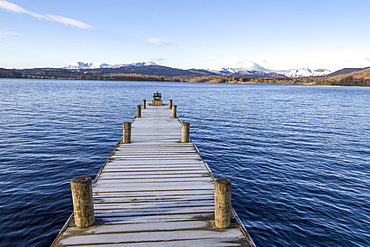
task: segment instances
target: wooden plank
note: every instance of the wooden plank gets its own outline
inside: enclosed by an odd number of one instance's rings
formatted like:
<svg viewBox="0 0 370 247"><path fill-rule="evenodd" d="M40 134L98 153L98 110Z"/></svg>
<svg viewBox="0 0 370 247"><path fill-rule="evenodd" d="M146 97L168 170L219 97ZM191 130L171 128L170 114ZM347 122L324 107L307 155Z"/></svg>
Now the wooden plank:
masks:
<svg viewBox="0 0 370 247"><path fill-rule="evenodd" d="M143 242L117 243L111 244L107 243L103 244L83 245L77 245L80 247L128 247L126 246L133 247L159 247L157 246L166 247L196 247L205 246L220 247L243 246L251 246L249 245L242 245L242 243L236 242L234 238L223 238L223 242L217 239L212 239L190 240L186 240L186 242L183 240L159 241L161 242ZM61 247L67 245L57 245ZM73 246L72 244L67 246ZM242 242L242 240L239 241Z"/></svg>
<svg viewBox="0 0 370 247"><path fill-rule="evenodd" d="M119 173L123 175L140 175L147 174L148 178L151 178L150 174L153 174L153 176L160 174L160 175L169 174L174 174L172 175L179 174L208 174L207 170L199 168L200 167L188 168L182 168L184 169L173 167L175 168L157 169L151 169L153 168L145 169L139 169L141 168L132 169L123 167L119 167L115 166L116 167L111 167L106 169L107 171L105 172L110 172Z"/></svg>
<svg viewBox="0 0 370 247"><path fill-rule="evenodd" d="M95 191L93 194L94 198L100 198L119 197L123 197L128 199L126 200L131 200L132 197L137 198L161 198L165 199L167 197L171 196L176 196L181 197L179 196L189 197L189 199L193 199L192 198L196 199L203 198L206 196L213 196L213 190L191 190L187 191L183 190L156 190L154 194L152 190L147 189L149 190L133 191L128 191L120 192L118 191L100 192Z"/></svg>
<svg viewBox="0 0 370 247"><path fill-rule="evenodd" d="M198 196L184 195L165 195L167 196L156 197L140 196L136 196L133 198L129 197L115 196L106 197L100 196L95 196L94 199L94 204L103 203L111 203L132 202L140 203L147 202L165 202L186 201L191 201L212 200L214 199L213 195L202 195Z"/></svg>
<svg viewBox="0 0 370 247"><path fill-rule="evenodd" d="M159 243L163 241L170 241L179 240L184 241L182 246L187 246L186 243L187 240L196 240L213 238L214 239L218 239L221 241L226 238L234 238L234 241L245 237L242 234L239 229L229 229L227 231L199 230L168 231L142 232L136 232L134 233L126 232L123 234L99 234L70 236L67 238L61 239L60 244L63 245L90 244L102 244L107 243L114 244L123 243L142 242L140 241L148 242L150 241Z"/></svg>
<svg viewBox="0 0 370 247"><path fill-rule="evenodd" d="M115 165L117 166L109 166L111 167L107 168L108 172L110 168L113 170L118 170L126 172L136 172L152 170L165 171L187 171L185 170L195 171L199 170L202 171L205 169L199 166L188 166L182 167L184 166L176 167L178 166L171 167L167 166L157 167L156 166L150 167L143 167L145 168L137 167L127 167L122 165L120 166Z"/></svg>
<svg viewBox="0 0 370 247"><path fill-rule="evenodd" d="M99 192L93 192L93 194L94 198L103 197L120 197L124 198L137 197L144 197L161 198L163 197L176 195L177 196L192 196L195 198L199 196L209 195L213 195L213 190L198 190L186 191L182 190L174 191L169 191L163 190L165 191L158 191L155 193L150 192L152 191L132 192L103 192L105 193Z"/></svg>
<svg viewBox="0 0 370 247"><path fill-rule="evenodd" d="M180 207L199 206L209 206L213 207L215 205L214 204L213 200L190 200L160 201L149 201L145 202L141 201L135 202L109 202L105 200L94 200L94 209L98 210L113 209L124 209L122 210L134 209L154 207L157 208Z"/></svg>
<svg viewBox="0 0 370 247"><path fill-rule="evenodd" d="M163 178L157 177L151 178L153 177L148 178L142 177L144 178L137 178L125 179L125 183L158 183L177 182L188 182L192 181L197 182L195 181L202 182L213 182L212 178L206 177L193 177L173 178L174 177L167 178ZM115 183L120 178L113 177L109 177L99 176L99 181L103 182L103 181L107 183L108 182Z"/></svg>
<svg viewBox="0 0 370 247"><path fill-rule="evenodd" d="M151 175L150 179L159 179L166 178L175 179L179 179L180 182L182 178L200 178L209 177L209 173L186 173L184 174L161 174L157 175L153 174ZM101 177L104 178L111 179L109 178L116 179L128 179L126 180L133 179L148 179L148 176L142 173L138 174L135 176L128 176L126 173L122 172L105 172L103 171L99 178Z"/></svg>
<svg viewBox="0 0 370 247"><path fill-rule="evenodd" d="M140 223L161 222L172 222L189 221L193 221L202 220L206 221L213 217L212 213L205 214L200 216L199 213L183 213L181 214L175 214L163 215L159 214L155 215L148 215L144 217L121 216L113 216L109 217L105 216L101 216L97 215L96 217L96 221L99 222L104 222L104 224L136 224Z"/></svg>
<svg viewBox="0 0 370 247"><path fill-rule="evenodd" d="M117 233L128 232L162 231L186 230L190 230L213 229L213 227L209 225L209 223L205 221L198 221L192 220L194 221L180 221L172 222L174 221L153 222L149 222L116 224L105 224L98 227L92 227L88 229L80 229L75 227L71 227L71 230L66 234L67 236L72 235L85 235L98 234Z"/></svg>

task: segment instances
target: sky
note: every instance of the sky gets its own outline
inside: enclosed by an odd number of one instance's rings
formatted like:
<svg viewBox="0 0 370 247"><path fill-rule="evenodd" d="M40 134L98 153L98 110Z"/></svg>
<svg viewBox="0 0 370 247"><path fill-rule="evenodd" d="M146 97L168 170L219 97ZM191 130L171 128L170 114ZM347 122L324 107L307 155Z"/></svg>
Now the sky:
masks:
<svg viewBox="0 0 370 247"><path fill-rule="evenodd" d="M269 70L282 70L306 68L316 69L321 68L329 69L333 71L350 67L370 67L370 1L366 0L219 0L62 0L0 0L0 67L5 68L59 67L76 61L115 64L142 62L155 62L161 65L185 69L210 69L247 67L251 64L256 63Z"/></svg>

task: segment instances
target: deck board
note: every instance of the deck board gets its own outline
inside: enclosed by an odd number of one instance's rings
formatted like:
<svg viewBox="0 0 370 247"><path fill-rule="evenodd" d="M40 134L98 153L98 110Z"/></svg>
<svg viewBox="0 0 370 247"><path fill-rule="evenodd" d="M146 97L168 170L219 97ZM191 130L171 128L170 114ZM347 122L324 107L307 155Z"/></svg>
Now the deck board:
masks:
<svg viewBox="0 0 370 247"><path fill-rule="evenodd" d="M94 207L96 222L93 226L85 229L74 228L73 217L69 221L67 226L62 230L52 246L189 246L255 246L246 231L237 223L233 223L231 229L215 229L213 222L214 212L213 177L192 143L181 143L181 122L176 118L171 118L171 110L164 106L150 106L142 110L142 117L134 120L132 126L132 143L126 144L119 144L111 154L103 168L98 175L93 186Z"/></svg>

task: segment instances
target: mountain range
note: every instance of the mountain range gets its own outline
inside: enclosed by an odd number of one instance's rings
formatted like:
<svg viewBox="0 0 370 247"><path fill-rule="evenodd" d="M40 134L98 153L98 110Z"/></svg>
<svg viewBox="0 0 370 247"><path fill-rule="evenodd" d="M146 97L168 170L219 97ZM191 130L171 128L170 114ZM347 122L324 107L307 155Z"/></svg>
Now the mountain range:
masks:
<svg viewBox="0 0 370 247"><path fill-rule="evenodd" d="M272 71L252 62L242 64L236 68L222 68L218 70L204 69L182 69L159 65L153 62L142 62L126 64L116 64L76 62L56 68L7 69L0 68L0 78L38 78L45 79L49 78L53 79L56 78L61 79L65 78L72 79L121 80L156 80L179 81L194 81L225 82L229 81L238 82L255 81L260 84L259 77L266 83L272 83L273 78L280 78L279 81L286 83L294 83L303 82L300 78L311 77L308 79L312 82L337 85L336 82L342 80L344 83L353 85L353 80L358 84L364 85L363 80L370 80L370 68L347 68L336 71L331 74L329 70L323 69L314 70L306 68L283 71ZM349 79L346 77L351 77L354 79Z"/></svg>
<svg viewBox="0 0 370 247"><path fill-rule="evenodd" d="M114 69L116 73L135 73L148 75L175 76L205 75L221 75L226 76L249 77L300 77L321 76L326 75L331 73L331 71L326 69L319 69L313 70L308 68L296 69L284 71L272 71L250 61L247 66L235 68L222 68L217 70L203 69L191 69L185 70L159 65L153 62L142 62L126 64L117 64L76 62L62 66L63 69L74 70L104 70L107 72Z"/></svg>

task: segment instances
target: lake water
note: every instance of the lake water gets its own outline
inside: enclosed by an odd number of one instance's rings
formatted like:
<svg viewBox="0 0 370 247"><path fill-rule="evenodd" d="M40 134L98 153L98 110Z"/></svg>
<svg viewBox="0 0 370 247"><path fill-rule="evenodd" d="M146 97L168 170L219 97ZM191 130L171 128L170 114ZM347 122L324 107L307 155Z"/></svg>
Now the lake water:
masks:
<svg viewBox="0 0 370 247"><path fill-rule="evenodd" d="M191 122L191 137L216 177L230 177L233 183L233 205L257 246L370 246L370 176L370 88L352 87L277 85L217 84L161 82L133 82L0 79L0 246L49 246L52 242L72 211L69 182L74 177L82 175L95 176L122 135L122 122L131 120L135 114L136 106L144 99L150 100L155 91L161 92L165 101L171 98L178 107L178 113L182 120Z"/></svg>

